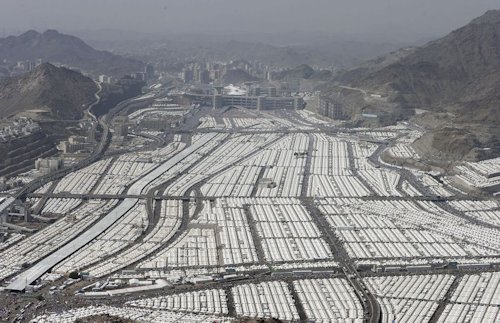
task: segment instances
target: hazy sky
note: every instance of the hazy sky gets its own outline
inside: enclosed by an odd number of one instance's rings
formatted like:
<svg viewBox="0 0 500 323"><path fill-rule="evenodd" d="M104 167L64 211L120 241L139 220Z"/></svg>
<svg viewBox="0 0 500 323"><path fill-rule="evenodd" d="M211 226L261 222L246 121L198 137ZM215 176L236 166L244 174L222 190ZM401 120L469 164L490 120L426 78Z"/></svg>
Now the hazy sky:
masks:
<svg viewBox="0 0 500 323"><path fill-rule="evenodd" d="M340 35L388 41L401 40L413 41L426 37L440 36L464 24L489 9L500 9L500 0L77 0L0 0L0 25L2 33L19 32L28 29L43 30L53 28L64 32L109 29L164 33L279 33L293 31L320 31Z"/></svg>

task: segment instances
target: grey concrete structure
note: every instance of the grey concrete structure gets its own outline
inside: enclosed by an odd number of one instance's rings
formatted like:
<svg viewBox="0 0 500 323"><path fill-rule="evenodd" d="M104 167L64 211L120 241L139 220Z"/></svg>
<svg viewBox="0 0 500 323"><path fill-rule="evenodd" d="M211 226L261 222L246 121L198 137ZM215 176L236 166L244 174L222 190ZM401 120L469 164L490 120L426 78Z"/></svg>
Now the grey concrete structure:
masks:
<svg viewBox="0 0 500 323"><path fill-rule="evenodd" d="M304 108L304 100L300 97L280 97L258 96L237 96L217 94L213 96L213 106L215 109L224 107L225 106L237 106L251 109L262 110L285 109L295 110Z"/></svg>

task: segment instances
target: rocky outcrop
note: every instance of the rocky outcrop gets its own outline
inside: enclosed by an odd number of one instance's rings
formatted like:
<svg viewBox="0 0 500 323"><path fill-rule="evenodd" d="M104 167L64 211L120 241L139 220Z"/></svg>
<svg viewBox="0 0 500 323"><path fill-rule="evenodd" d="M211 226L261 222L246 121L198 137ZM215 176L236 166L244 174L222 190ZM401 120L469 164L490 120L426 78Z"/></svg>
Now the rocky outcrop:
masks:
<svg viewBox="0 0 500 323"><path fill-rule="evenodd" d="M32 72L23 75L10 78L3 80L0 84L0 117L6 117L13 116L22 112L30 110L45 110L50 118L57 119L77 119L81 117L83 111L89 103L96 99L94 96L97 90L97 85L90 79L77 72L64 68L59 68L47 63L45 63L35 68Z"/></svg>

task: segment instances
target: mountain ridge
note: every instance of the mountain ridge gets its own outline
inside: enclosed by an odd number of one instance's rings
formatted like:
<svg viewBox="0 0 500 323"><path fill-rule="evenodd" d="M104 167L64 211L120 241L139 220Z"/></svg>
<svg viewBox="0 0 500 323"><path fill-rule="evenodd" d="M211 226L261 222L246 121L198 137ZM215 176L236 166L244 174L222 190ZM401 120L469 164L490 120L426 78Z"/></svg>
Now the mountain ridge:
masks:
<svg viewBox="0 0 500 323"><path fill-rule="evenodd" d="M491 11L440 39L429 43L397 61L363 78L354 81L351 85L378 91L388 87L400 94L400 102L409 104L439 108L450 105L470 103L492 97L495 93L491 91L480 90L480 86L484 89L493 89L500 81L500 10Z"/></svg>
<svg viewBox="0 0 500 323"><path fill-rule="evenodd" d="M384 64L388 57L383 57L361 67L339 73L332 79L333 84L341 84L367 91L386 95L389 102L397 104L399 108L410 110L416 108L441 117L439 118L425 118L421 116L414 117L415 121L419 122L431 131L430 136L434 136L430 149L446 146L446 142L454 141L454 147L462 147L459 153L447 154L455 159L477 157L474 151L481 150L481 158L500 155L500 148L496 138L500 138L500 130L496 126L500 121L500 94L497 90L500 86L500 10L491 10L462 27L437 40L432 41L423 46L412 49ZM463 140L463 147L456 141L457 137L468 138ZM447 133L462 134L453 138L446 135ZM444 127L456 130L450 131L441 131Z"/></svg>
<svg viewBox="0 0 500 323"><path fill-rule="evenodd" d="M6 59L13 62L25 60L35 60L40 58L44 61L67 65L94 74L106 74L114 76L121 76L125 74L142 70L144 63L135 59L127 58L105 51L96 50L79 38L74 36L63 34L53 29L49 29L42 33L40 33L34 30L30 30L18 36L9 36L5 38L0 38L0 59Z"/></svg>

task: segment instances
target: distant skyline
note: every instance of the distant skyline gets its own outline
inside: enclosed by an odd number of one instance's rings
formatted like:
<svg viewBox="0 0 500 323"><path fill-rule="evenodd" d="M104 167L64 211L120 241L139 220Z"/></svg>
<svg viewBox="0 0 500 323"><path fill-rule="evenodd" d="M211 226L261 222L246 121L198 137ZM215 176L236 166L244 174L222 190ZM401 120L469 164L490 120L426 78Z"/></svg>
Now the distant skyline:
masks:
<svg viewBox="0 0 500 323"><path fill-rule="evenodd" d="M3 0L1 4L0 17L1 36L33 29L37 30L56 29L66 33L85 32L89 34L103 30L119 30L137 33L153 33L158 35L183 34L215 34L229 36L283 33L309 33L318 32L365 41L370 40L381 42L406 41L410 42L425 38L439 37L461 26L490 9L500 9L500 3L495 0L337 0L142 0Z"/></svg>

